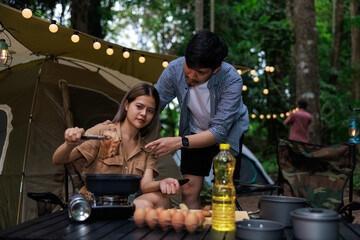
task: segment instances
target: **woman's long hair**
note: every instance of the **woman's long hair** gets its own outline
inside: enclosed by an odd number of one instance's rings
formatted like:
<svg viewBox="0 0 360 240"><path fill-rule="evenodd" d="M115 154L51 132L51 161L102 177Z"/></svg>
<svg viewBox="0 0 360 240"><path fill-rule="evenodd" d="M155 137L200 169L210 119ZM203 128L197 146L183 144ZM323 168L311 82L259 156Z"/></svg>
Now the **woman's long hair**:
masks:
<svg viewBox="0 0 360 240"><path fill-rule="evenodd" d="M155 102L155 110L153 118L149 124L141 129L140 128L140 133L142 137L146 137L148 136L155 131L156 131L159 125L160 105L160 100L158 92L155 88L155 87L149 84L145 83L140 83L142 84L138 84L132 88L127 92L123 98L118 111L113 120L112 121L113 123L118 122L122 122L125 118L127 114L126 109L125 111L125 106L126 100L129 104L133 101L138 97L141 96L149 96L154 98Z"/></svg>

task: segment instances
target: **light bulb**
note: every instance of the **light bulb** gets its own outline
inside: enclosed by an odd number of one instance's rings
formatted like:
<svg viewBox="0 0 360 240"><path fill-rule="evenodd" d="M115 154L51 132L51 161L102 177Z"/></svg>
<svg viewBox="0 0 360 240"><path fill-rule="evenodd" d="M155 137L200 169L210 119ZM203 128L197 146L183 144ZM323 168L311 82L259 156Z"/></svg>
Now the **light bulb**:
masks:
<svg viewBox="0 0 360 240"><path fill-rule="evenodd" d="M284 116L284 113L281 113L280 116L282 118L284 118L285 114Z"/></svg>
<svg viewBox="0 0 360 240"><path fill-rule="evenodd" d="M75 43L79 42L80 38L78 34L79 33L75 31L73 35L71 37L71 41Z"/></svg>
<svg viewBox="0 0 360 240"><path fill-rule="evenodd" d="M270 67L268 66L266 66L265 69L266 72L269 72L270 71Z"/></svg>
<svg viewBox="0 0 360 240"><path fill-rule="evenodd" d="M270 68L270 72L274 72L275 68L271 66Z"/></svg>
<svg viewBox="0 0 360 240"><path fill-rule="evenodd" d="M262 113L259 117L260 119L264 119L264 115Z"/></svg>
<svg viewBox="0 0 360 240"><path fill-rule="evenodd" d="M32 16L32 11L28 8L24 8L22 11L22 16L27 19L31 18Z"/></svg>
<svg viewBox="0 0 360 240"><path fill-rule="evenodd" d="M269 119L271 118L271 115L269 114L267 114L266 118Z"/></svg>
<svg viewBox="0 0 360 240"><path fill-rule="evenodd" d="M278 117L276 116L278 115L274 114L271 116L275 119Z"/></svg>
<svg viewBox="0 0 360 240"><path fill-rule="evenodd" d="M58 26L56 25L56 21L54 20L52 20L50 25L49 26L49 31L53 33L56 33L58 30Z"/></svg>
<svg viewBox="0 0 360 240"><path fill-rule="evenodd" d="M255 70L251 70L250 73L252 76L256 74L256 71Z"/></svg>
<svg viewBox="0 0 360 240"><path fill-rule="evenodd" d="M0 51L0 64L6 64L8 59L8 52L9 51L2 49Z"/></svg>
<svg viewBox="0 0 360 240"><path fill-rule="evenodd" d="M130 54L128 50L124 50L123 53L123 57L126 59L130 57Z"/></svg>
<svg viewBox="0 0 360 240"><path fill-rule="evenodd" d="M107 55L113 55L114 51L112 47L110 46L109 46L106 51Z"/></svg>
<svg viewBox="0 0 360 240"><path fill-rule="evenodd" d="M263 94L267 95L269 92L269 90L268 89L264 89L263 92Z"/></svg>
<svg viewBox="0 0 360 240"><path fill-rule="evenodd" d="M169 61L165 60L162 62L162 67L165 68L167 67L169 63L167 62Z"/></svg>
<svg viewBox="0 0 360 240"><path fill-rule="evenodd" d="M290 112L286 112L286 115L287 117L290 116Z"/></svg>
<svg viewBox="0 0 360 240"><path fill-rule="evenodd" d="M258 78L257 76L253 78L253 80L255 83L259 81L259 76Z"/></svg>
<svg viewBox="0 0 360 240"><path fill-rule="evenodd" d="M145 59L144 55L141 55L139 58L139 62L142 63L144 63L146 59Z"/></svg>
<svg viewBox="0 0 360 240"><path fill-rule="evenodd" d="M93 47L95 50L99 50L101 47L101 43L99 42L95 39L94 40Z"/></svg>
<svg viewBox="0 0 360 240"><path fill-rule="evenodd" d="M256 117L256 115L255 114L251 114L251 118L255 119Z"/></svg>
<svg viewBox="0 0 360 240"><path fill-rule="evenodd" d="M242 72L239 68L237 71L239 74L240 76L242 73Z"/></svg>
<svg viewBox="0 0 360 240"><path fill-rule="evenodd" d="M247 90L247 86L245 85L243 85L242 90L242 91L246 91Z"/></svg>

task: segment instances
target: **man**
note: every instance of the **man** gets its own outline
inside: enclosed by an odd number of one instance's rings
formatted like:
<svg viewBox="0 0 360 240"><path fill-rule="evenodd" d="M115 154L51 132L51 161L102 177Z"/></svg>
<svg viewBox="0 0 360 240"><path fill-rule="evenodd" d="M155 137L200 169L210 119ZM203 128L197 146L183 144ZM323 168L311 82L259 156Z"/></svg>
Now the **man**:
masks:
<svg viewBox="0 0 360 240"><path fill-rule="evenodd" d="M309 142L308 129L312 119L312 115L306 111L307 106L307 102L305 100L301 99L297 102L297 104L299 109L300 110L290 114L284 122L285 125L291 125L290 133L289 135L289 139L308 143Z"/></svg>
<svg viewBox="0 0 360 240"><path fill-rule="evenodd" d="M150 143L145 146L153 151L158 157L170 154L181 148L181 164L180 168L184 178L191 180L182 187L183 202L191 209L197 209L201 208L200 193L203 184L204 176L208 176L211 168L213 158L219 151L218 144L223 143L229 143L231 147L231 152L235 157L240 153L239 144L240 138L249 128L249 121L247 108L242 102L242 79L234 67L222 60L228 55L227 45L221 37L207 30L202 30L196 34L188 44L186 49L185 56L172 61L163 72L156 85L161 101L161 110L172 100L177 97L181 110L179 130L179 137L173 137L161 138Z"/></svg>

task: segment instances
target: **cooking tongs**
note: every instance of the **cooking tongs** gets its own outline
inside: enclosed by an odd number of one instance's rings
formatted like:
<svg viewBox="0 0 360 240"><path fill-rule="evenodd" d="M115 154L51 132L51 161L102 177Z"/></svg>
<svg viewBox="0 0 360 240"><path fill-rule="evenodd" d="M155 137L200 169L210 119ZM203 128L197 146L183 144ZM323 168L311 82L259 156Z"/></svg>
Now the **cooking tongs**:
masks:
<svg viewBox="0 0 360 240"><path fill-rule="evenodd" d="M108 140L111 138L107 136L97 135L82 135L81 138L83 140L104 140L102 139L106 140Z"/></svg>

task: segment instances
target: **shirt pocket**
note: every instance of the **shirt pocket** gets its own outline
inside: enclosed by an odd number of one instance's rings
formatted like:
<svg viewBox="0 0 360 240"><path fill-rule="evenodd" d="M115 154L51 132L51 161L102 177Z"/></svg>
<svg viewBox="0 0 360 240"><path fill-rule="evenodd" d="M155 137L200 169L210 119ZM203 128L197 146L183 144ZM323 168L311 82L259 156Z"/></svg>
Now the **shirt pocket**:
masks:
<svg viewBox="0 0 360 240"><path fill-rule="evenodd" d="M105 164L105 165L112 166L123 166L124 162L124 158L121 156L118 155L114 157L111 157L103 159L99 158L99 161Z"/></svg>
<svg viewBox="0 0 360 240"><path fill-rule="evenodd" d="M136 175L140 175L143 176L145 171L146 166L146 162L145 161L140 159L136 159L134 162L134 167L135 173Z"/></svg>

